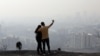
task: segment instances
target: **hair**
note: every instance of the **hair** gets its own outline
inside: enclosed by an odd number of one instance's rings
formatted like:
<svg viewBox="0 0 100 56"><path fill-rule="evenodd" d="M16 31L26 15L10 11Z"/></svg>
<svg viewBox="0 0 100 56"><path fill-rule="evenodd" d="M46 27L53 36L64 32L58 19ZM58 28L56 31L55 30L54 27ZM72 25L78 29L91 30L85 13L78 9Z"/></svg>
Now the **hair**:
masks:
<svg viewBox="0 0 100 56"><path fill-rule="evenodd" d="M41 24L40 26L39 24L35 31L36 34L38 30L40 27L41 29Z"/></svg>
<svg viewBox="0 0 100 56"><path fill-rule="evenodd" d="M38 25L37 30L42 27L41 26L41 25Z"/></svg>
<svg viewBox="0 0 100 56"><path fill-rule="evenodd" d="M40 25L45 26L45 23L43 22L40 23L42 24Z"/></svg>

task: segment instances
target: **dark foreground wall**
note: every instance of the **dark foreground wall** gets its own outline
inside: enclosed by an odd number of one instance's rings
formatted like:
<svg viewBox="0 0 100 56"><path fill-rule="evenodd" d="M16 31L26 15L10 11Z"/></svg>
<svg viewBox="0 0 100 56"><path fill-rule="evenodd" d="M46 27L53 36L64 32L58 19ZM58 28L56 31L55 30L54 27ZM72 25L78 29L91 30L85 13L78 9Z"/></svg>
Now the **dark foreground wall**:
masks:
<svg viewBox="0 0 100 56"><path fill-rule="evenodd" d="M44 55L39 55L35 52L37 51L29 50L25 50L21 51L4 51L0 52L0 56L42 56ZM51 54L47 54L44 56L100 56L100 53L77 53L69 52L59 51L54 50L50 52L52 53Z"/></svg>

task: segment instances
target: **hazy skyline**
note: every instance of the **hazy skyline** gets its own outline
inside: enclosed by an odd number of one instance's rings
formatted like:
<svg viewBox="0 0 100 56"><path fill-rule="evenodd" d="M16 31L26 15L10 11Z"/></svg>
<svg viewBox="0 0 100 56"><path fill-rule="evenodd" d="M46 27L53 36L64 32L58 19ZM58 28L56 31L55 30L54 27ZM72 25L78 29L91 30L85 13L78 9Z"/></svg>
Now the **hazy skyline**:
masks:
<svg viewBox="0 0 100 56"><path fill-rule="evenodd" d="M96 33L93 35L98 34L94 31L100 32L97 30L100 30L100 0L0 0L0 32L1 40L3 39L5 40L4 43L8 43L12 45L13 46L15 46L16 41L13 45L12 43L13 43L11 40L11 43L5 42L6 40L7 39L9 41L10 38L8 38L12 36L13 39L14 35L16 38L19 38L27 44L31 42L30 41L31 41L34 45L32 47L37 45L34 44L35 42L36 44L35 40L35 36L34 31L38 24L40 24L41 21L44 21L46 24L47 25L51 23L53 18L55 21L54 25L50 28L50 38L52 48L57 48L61 47L62 49L64 46L66 50L66 47L71 48L86 48L86 47L88 44L92 46L88 46L89 47L91 48L93 46L94 48L96 45L100 46L99 41L99 39L95 38L93 37L95 36L88 36L87 34L90 33ZM92 42L88 42L89 38L93 39L90 41ZM88 40L85 40L84 37L88 37L86 39L88 38ZM31 43L30 45L27 48L31 47ZM86 34L86 36L85 34L83 35L84 31ZM10 45L10 48L12 48ZM28 38L29 40L27 40ZM26 41L24 41L25 39ZM23 45L25 45L24 43Z"/></svg>
<svg viewBox="0 0 100 56"><path fill-rule="evenodd" d="M56 17L65 17L75 15L78 11L78 13L83 14L85 12L87 12L89 14L94 13L99 15L100 13L100 0L0 0L0 20L3 21L14 21L25 20L25 18L27 22L27 19L30 19L31 22L31 19L30 18L36 19L33 17L38 17L44 19L42 18L46 19L48 18L59 19Z"/></svg>

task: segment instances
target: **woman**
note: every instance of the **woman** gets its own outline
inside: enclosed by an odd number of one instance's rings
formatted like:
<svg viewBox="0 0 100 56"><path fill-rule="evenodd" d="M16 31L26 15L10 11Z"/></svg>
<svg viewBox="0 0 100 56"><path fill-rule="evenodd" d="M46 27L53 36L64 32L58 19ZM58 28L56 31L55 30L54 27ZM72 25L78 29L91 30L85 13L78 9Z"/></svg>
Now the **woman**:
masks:
<svg viewBox="0 0 100 56"><path fill-rule="evenodd" d="M36 35L37 47L37 53L40 54L42 53L42 49L41 44L42 33L39 31L37 30L41 28L41 24L40 26L39 24L35 31Z"/></svg>

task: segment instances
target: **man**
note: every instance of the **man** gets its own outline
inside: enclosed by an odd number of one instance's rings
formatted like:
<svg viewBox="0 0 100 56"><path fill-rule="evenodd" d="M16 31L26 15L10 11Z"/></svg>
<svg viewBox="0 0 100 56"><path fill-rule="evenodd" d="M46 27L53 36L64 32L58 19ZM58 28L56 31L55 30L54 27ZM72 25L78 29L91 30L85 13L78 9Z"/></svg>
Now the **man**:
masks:
<svg viewBox="0 0 100 56"><path fill-rule="evenodd" d="M50 47L49 38L48 29L53 25L54 21L53 19L52 22L49 26L45 26L45 23L43 22L41 22L41 26L43 26L37 31L41 31L42 35L43 48L43 52L45 55L45 44L47 44L49 54L50 52Z"/></svg>

